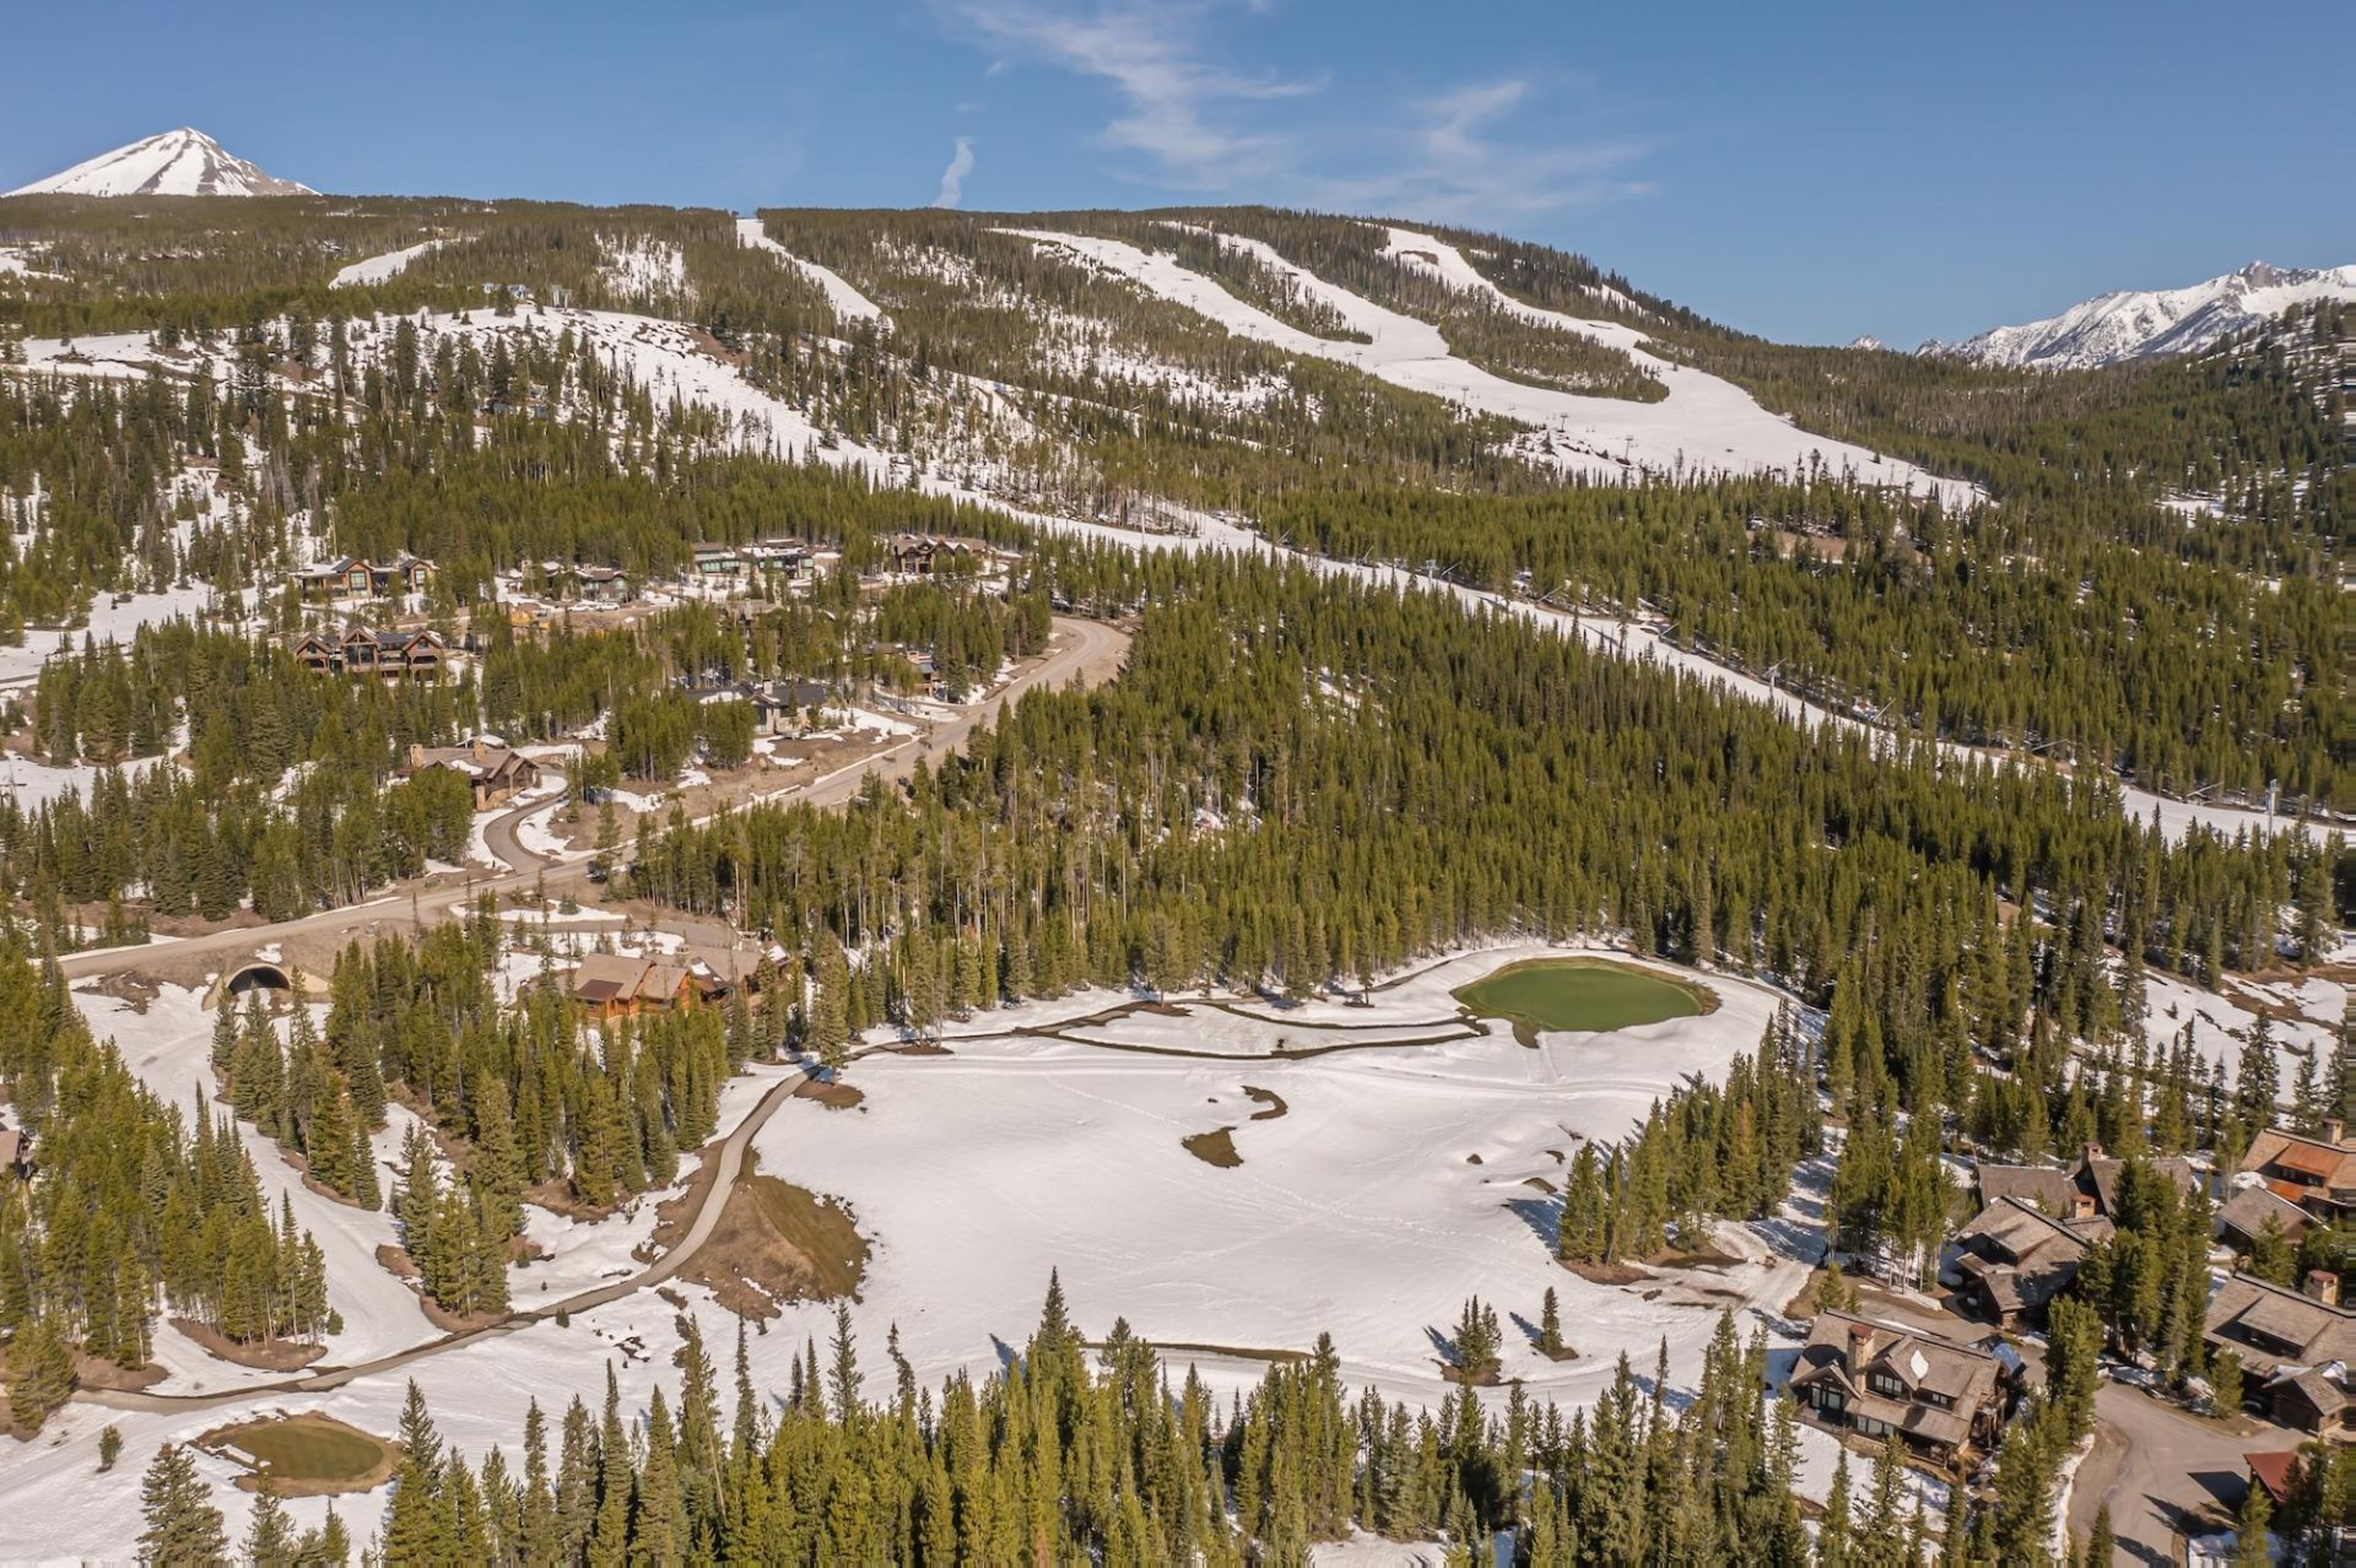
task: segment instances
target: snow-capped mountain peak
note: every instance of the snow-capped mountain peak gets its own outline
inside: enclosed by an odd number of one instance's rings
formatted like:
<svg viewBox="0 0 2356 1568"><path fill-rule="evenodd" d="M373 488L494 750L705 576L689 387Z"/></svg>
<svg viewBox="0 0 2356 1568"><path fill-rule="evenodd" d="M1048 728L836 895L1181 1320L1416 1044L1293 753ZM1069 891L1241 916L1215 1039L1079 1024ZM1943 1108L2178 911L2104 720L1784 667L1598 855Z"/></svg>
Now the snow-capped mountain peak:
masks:
<svg viewBox="0 0 2356 1568"><path fill-rule="evenodd" d="M1998 327L1952 344L1927 341L1918 352L2010 368L2085 368L2137 357L2190 353L2295 307L2320 300L2356 301L2356 266L2299 270L2254 261L2238 271L2187 287L2158 291L2123 291L2102 294L2045 320Z"/></svg>
<svg viewBox="0 0 2356 1568"><path fill-rule="evenodd" d="M316 194L310 187L269 175L251 162L230 154L209 134L190 127L182 127L134 142L5 194L11 196L54 194L105 197L126 196L275 196Z"/></svg>

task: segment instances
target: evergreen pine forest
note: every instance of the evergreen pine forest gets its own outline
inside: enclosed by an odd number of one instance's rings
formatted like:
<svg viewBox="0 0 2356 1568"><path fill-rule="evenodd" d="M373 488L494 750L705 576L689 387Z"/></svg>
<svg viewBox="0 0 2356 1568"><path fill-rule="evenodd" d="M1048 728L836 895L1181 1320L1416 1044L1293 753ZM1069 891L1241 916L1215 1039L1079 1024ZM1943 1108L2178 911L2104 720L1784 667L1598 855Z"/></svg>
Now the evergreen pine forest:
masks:
<svg viewBox="0 0 2356 1568"><path fill-rule="evenodd" d="M1684 1083L1617 1139L1578 1142L1534 1244L1590 1280L1674 1256L1719 1221L1768 1222L1818 1172L1826 1256L1872 1261L1899 1286L1934 1287L1975 1159L2064 1162L2093 1144L2125 1160L2115 1220L2049 1320L2044 1381L1939 1518L1919 1507L1900 1442L1844 1455L1826 1504L1800 1496L1799 1409L1774 1389L1766 1328L1723 1315L1691 1387L1624 1353L1585 1408L1494 1387L1498 1306L1467 1280L1448 1397L1427 1405L1351 1386L1324 1334L1227 1398L1122 1319L1077 1324L1052 1279L1034 1331L988 1376L922 1381L889 1327L847 1307L773 1388L680 1313L683 1348L645 1405L537 1404L506 1443L462 1454L411 1382L381 1531L296 1524L268 1488L237 1539L186 1444L143 1456L141 1553L154 1563L1294 1563L1354 1532L1520 1563L2051 1562L2059 1467L2093 1430L2098 1358L2132 1356L2171 1390L2236 1386L2203 1339L2216 1191L2155 1173L2163 1156L2229 1171L2270 1126L2314 1136L2356 1115L2348 1034L2284 1084L2263 1023L2231 1069L2142 1029L2151 987L2329 976L2355 896L2341 549L2350 508L2347 310L2313 305L2186 357L2051 373L1752 338L1560 250L1437 226L1510 301L1634 328L1659 359L1727 379L1801 426L1977 485L1967 506L1826 470L1569 478L1532 459L1513 422L1244 336L1018 230L1093 235L1162 253L1302 334L1364 338L1269 257L1439 329L1457 357L1515 383L1649 405L1670 391L1630 353L1444 284L1364 221L1261 207L1034 213L767 209L760 231L876 303L856 318L715 210L452 200L0 197L0 240L40 261L0 275L0 645L39 657L0 709L11 752L72 781L0 812L0 1092L38 1159L0 1185L0 1334L11 1428L30 1439L107 1377L148 1366L162 1325L241 1354L320 1353L341 1328L316 1236L268 1195L255 1160L285 1159L326 1202L387 1220L441 1329L513 1323L533 1203L598 1221L672 1189L747 1066L795 1060L853 1083L862 1037L940 1048L953 1022L1087 991L1307 999L1361 992L1436 955L1501 941L1591 943L1775 987L1774 1020L1718 1080ZM596 860L605 899L730 932L769 955L729 1005L594 1020L553 985L503 990L497 900L340 947L313 1008L219 997L203 1096L167 1104L80 1015L60 965L158 932L294 922L394 897L468 854L477 805L456 772L408 769L412 748L598 740L565 784L568 807L750 762L750 710L704 691L773 680L908 699L918 646L941 701L964 703L1047 647L1057 616L1107 623L1130 638L1117 678L1026 691L948 752L826 808L789 798L645 815ZM287 576L313 559L432 560L420 621L466 656L432 681L350 681L305 670L293 639L332 624ZM808 587L530 624L498 605L600 566L650 582L692 570L696 549L801 539L833 564ZM566 310L624 312L689 330L697 354L823 433L787 444L616 356ZM2314 1448L2277 1531L2304 1563L2356 1506L2345 1445ZM1858 723L1804 726L1719 682L1620 651L1633 631ZM2245 1271L2286 1287L2351 1261L2338 1223L2264 1238ZM870 585L904 533L976 540L1006 565ZM2126 793L2264 809L2283 831L2169 830ZM120 600L201 584L211 610L103 637L89 624ZM430 240L394 274L336 287L343 264ZM1268 550L1192 537L1203 517L1248 528ZM1577 1354L1547 1292L1544 1350Z"/></svg>

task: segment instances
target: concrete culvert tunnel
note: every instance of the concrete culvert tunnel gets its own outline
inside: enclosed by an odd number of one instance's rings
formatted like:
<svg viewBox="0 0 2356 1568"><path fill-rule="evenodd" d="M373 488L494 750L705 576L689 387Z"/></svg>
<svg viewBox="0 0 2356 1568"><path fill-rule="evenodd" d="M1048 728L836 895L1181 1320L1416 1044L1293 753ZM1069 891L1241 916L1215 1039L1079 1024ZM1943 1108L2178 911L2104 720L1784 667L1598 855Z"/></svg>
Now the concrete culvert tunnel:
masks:
<svg viewBox="0 0 2356 1568"><path fill-rule="evenodd" d="M259 989L290 993L294 988L291 977L284 966L276 963L255 961L230 973L221 987L228 995L238 996Z"/></svg>

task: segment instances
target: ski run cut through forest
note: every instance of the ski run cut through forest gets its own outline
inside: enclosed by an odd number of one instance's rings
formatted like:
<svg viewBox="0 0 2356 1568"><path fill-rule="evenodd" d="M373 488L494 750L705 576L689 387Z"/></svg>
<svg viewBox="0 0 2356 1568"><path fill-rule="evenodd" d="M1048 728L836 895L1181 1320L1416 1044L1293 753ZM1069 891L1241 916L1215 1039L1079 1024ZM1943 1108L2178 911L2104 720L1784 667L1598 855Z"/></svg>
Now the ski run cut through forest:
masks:
<svg viewBox="0 0 2356 1568"><path fill-rule="evenodd" d="M2350 510L2350 270L2250 269L1909 353L1770 343L1571 252L1454 224L1240 206L1031 212L707 208L320 195L186 128L130 144L0 198L0 1562L1442 1563L2333 1562L2356 1525L2356 1311L2341 1303L2356 1211L2343 537Z"/></svg>

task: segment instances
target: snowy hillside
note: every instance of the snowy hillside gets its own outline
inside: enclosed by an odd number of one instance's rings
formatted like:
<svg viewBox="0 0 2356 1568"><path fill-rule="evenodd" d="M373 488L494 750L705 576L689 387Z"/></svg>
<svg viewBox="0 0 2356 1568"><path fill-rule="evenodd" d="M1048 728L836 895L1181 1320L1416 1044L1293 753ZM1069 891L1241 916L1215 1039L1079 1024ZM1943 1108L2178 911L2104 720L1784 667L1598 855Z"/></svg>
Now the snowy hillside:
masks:
<svg viewBox="0 0 2356 1568"><path fill-rule="evenodd" d="M210 136L193 128L182 127L125 145L5 193L10 196L53 194L106 197L127 196L277 196L315 194L306 186L273 176L251 162L230 154Z"/></svg>
<svg viewBox="0 0 2356 1568"><path fill-rule="evenodd" d="M2237 272L2187 287L2162 291L2124 291L2099 295L2052 317L2017 325L1999 326L1956 343L1925 342L1919 351L2005 368L2088 368L2137 357L2190 353L2301 304L2326 300L2356 301L2356 265L2322 269L2284 269L2255 261Z"/></svg>

